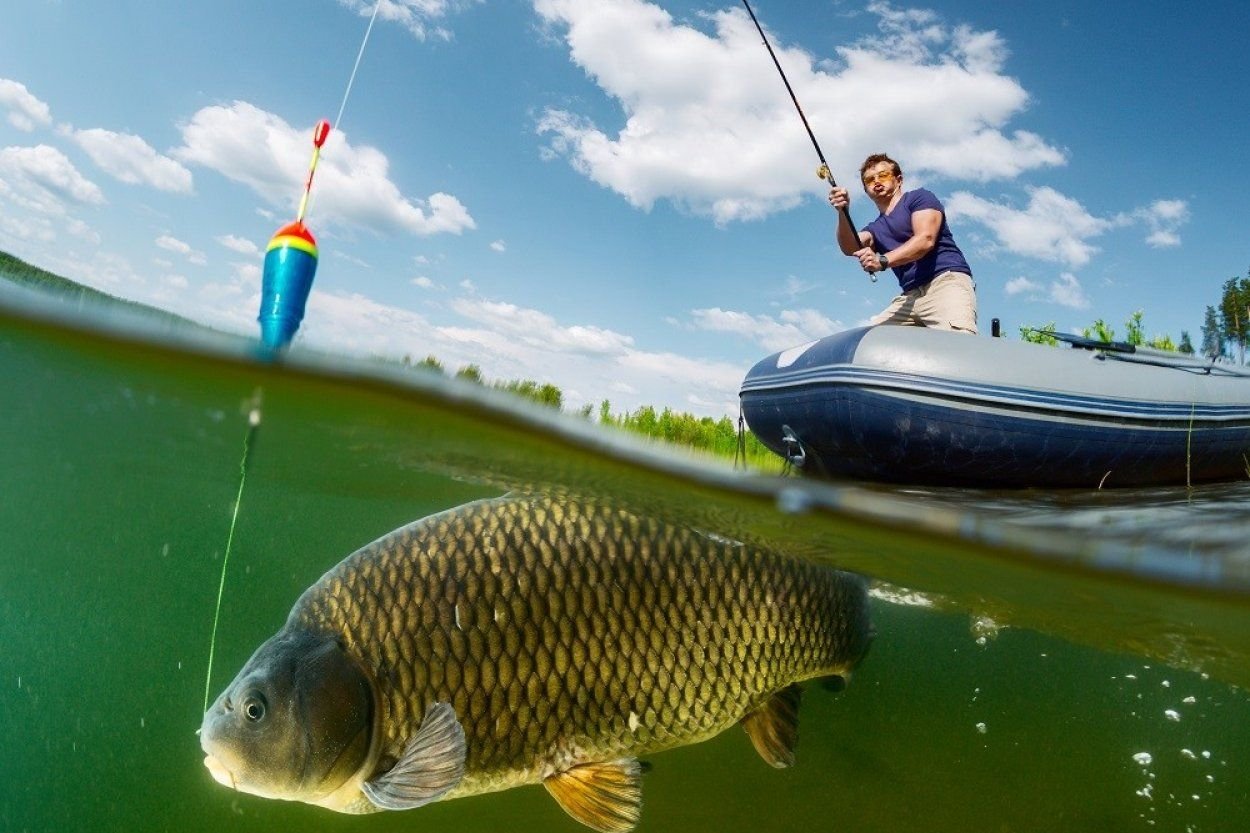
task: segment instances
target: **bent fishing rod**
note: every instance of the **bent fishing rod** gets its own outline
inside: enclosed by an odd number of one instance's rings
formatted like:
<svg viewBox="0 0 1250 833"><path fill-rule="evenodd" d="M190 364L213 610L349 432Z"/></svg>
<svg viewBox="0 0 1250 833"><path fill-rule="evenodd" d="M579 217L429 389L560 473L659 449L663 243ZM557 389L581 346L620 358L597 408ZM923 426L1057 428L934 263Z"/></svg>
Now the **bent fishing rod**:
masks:
<svg viewBox="0 0 1250 833"><path fill-rule="evenodd" d="M821 164L816 175L820 178L829 182L831 189L838 187L816 138L801 107L796 95L761 25L747 0L742 0L750 17L758 31L800 117ZM857 235L856 228L849 212L849 207L844 206L839 210L845 218L852 233ZM870 278L874 283L878 279L876 273L870 273Z"/></svg>

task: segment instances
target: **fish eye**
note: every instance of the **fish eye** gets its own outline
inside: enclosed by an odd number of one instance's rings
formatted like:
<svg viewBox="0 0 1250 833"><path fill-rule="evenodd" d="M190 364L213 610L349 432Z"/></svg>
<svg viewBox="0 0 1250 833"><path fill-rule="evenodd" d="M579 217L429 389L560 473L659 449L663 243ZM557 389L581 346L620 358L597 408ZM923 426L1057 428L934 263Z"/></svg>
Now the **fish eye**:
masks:
<svg viewBox="0 0 1250 833"><path fill-rule="evenodd" d="M266 713L266 702L263 696L258 693L252 693L247 696L242 705L242 710L245 717L249 722L258 722L264 718Z"/></svg>

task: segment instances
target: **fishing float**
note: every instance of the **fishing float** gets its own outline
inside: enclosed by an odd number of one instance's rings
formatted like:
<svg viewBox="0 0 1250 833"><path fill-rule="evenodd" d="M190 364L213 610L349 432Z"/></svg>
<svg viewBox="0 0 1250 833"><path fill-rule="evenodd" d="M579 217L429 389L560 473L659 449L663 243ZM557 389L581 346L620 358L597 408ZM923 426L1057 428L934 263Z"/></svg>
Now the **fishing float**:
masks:
<svg viewBox="0 0 1250 833"><path fill-rule="evenodd" d="M315 238L304 222L314 177L322 148L331 130L331 124L323 118L315 127L313 137L314 149L296 219L278 230L269 242L264 260L259 318L262 342L267 349L278 351L287 348L301 324L317 267L318 250Z"/></svg>

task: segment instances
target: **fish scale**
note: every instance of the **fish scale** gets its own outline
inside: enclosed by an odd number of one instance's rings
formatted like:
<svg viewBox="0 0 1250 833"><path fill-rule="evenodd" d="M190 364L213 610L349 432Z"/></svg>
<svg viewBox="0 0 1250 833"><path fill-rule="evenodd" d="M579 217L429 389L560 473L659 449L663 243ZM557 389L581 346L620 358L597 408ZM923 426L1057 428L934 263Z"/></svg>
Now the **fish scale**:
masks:
<svg viewBox="0 0 1250 833"><path fill-rule="evenodd" d="M787 613L814 610L821 594L852 596L830 570L774 557L592 503L548 504L540 499L485 503L394 532L345 560L303 596L291 616L306 627L338 632L384 687L386 754L394 759L417 729L427 703L446 701L456 710L467 737L466 775L454 795L497 789L528 780L548 762L577 757L608 759L624 754L645 754L707 737L726 728L786 684L845 665L855 636ZM789 603L766 605L763 593Z"/></svg>

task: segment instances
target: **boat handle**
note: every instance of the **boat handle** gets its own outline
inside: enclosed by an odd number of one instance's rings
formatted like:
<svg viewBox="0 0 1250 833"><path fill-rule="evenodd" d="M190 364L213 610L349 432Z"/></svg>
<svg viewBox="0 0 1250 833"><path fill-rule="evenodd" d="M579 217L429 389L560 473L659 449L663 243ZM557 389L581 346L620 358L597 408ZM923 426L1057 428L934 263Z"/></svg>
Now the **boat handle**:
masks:
<svg viewBox="0 0 1250 833"><path fill-rule="evenodd" d="M786 461L797 468L802 468L805 462L806 456L805 451L801 442L793 430L787 425L782 424L782 441L786 448L785 457Z"/></svg>

